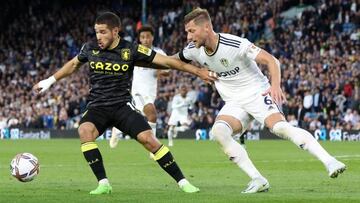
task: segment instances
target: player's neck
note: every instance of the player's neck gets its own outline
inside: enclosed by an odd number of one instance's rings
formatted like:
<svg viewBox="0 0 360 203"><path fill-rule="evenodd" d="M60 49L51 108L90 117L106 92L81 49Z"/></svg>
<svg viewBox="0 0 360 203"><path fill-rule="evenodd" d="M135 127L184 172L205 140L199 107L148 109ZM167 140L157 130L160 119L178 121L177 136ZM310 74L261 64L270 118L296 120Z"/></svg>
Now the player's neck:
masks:
<svg viewBox="0 0 360 203"><path fill-rule="evenodd" d="M208 53L212 53L217 49L219 38L219 34L218 34L214 32L212 32L212 33L213 34L209 35L209 38L207 44L206 43L205 48Z"/></svg>
<svg viewBox="0 0 360 203"><path fill-rule="evenodd" d="M118 46L118 45L120 41L120 36L118 36L112 43L108 49L110 50L113 49Z"/></svg>

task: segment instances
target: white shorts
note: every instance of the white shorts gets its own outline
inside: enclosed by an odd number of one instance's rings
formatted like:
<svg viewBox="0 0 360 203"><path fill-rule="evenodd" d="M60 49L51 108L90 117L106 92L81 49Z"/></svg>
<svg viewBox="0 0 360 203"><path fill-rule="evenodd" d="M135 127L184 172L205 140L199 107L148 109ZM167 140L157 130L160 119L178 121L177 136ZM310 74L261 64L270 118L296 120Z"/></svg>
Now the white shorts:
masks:
<svg viewBox="0 0 360 203"><path fill-rule="evenodd" d="M157 97L152 95L148 95L137 93L135 93L132 95L133 97L135 105L135 108L141 111L142 113L143 111L143 109L145 105L150 104L148 103L154 104L154 102L156 98Z"/></svg>
<svg viewBox="0 0 360 203"><path fill-rule="evenodd" d="M169 125L177 126L180 121L181 126L182 125L190 125L190 121L187 116L184 116L172 114L171 115L169 119L168 124Z"/></svg>
<svg viewBox="0 0 360 203"><path fill-rule="evenodd" d="M252 95L252 98L248 99L246 103L237 102L233 101L227 102L225 104L218 114L218 115L228 115L234 117L240 121L242 125L242 134L248 129L250 122L254 119L258 121L262 124L264 124L266 118L274 113L281 113L278 107L272 100L271 95L262 96L260 91L257 93Z"/></svg>

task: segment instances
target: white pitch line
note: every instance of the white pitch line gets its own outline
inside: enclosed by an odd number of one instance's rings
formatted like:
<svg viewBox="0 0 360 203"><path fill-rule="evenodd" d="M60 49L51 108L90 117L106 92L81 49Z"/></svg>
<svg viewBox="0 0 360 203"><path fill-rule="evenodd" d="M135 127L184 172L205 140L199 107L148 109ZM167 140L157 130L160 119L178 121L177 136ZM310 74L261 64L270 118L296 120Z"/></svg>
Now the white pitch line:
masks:
<svg viewBox="0 0 360 203"><path fill-rule="evenodd" d="M340 155L334 156L338 158L343 158L356 157L360 157L360 154L353 154L351 155Z"/></svg>
<svg viewBox="0 0 360 203"><path fill-rule="evenodd" d="M272 163L301 162L316 162L319 160L311 158L309 159L303 159L283 160L252 160L255 162L260 163L258 162L267 163ZM40 165L40 167L45 168L64 168L77 167L81 167L83 166L67 164L66 165L62 164L51 165L45 164L47 165ZM337 155L333 157L340 158L342 159L340 160L360 160L360 154L355 154L351 155ZM109 166L135 166L142 166L149 165L149 163L126 163L128 164L119 163L120 165L112 163L109 164L106 165ZM229 162L230 161L225 160L224 161L208 162L211 164L225 164ZM2 164L1 166L0 164L0 168L9 168L9 165L6 165Z"/></svg>

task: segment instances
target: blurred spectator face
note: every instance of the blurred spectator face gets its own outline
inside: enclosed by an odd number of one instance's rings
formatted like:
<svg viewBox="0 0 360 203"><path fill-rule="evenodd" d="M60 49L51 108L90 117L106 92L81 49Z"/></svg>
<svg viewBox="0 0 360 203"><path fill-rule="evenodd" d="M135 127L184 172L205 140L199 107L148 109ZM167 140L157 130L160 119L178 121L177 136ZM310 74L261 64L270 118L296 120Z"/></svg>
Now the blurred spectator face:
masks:
<svg viewBox="0 0 360 203"><path fill-rule="evenodd" d="M95 24L95 27L94 27L98 44L98 46L102 49L106 49L110 47L114 41L118 36L119 28L117 27L115 27L111 29L109 29L108 25L104 24Z"/></svg>
<svg viewBox="0 0 360 203"><path fill-rule="evenodd" d="M187 93L187 89L186 86L181 86L180 89L180 93L182 97L186 97Z"/></svg>
<svg viewBox="0 0 360 203"><path fill-rule="evenodd" d="M153 43L154 38L152 34L150 33L152 32L146 31L142 32L141 31L139 38L141 44L149 48L151 48Z"/></svg>

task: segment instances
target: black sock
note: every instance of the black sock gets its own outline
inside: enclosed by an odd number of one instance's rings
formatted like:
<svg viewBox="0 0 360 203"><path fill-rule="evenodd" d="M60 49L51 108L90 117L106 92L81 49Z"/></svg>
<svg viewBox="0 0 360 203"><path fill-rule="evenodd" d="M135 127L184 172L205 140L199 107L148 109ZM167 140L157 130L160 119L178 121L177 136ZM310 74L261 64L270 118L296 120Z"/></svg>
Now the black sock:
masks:
<svg viewBox="0 0 360 203"><path fill-rule="evenodd" d="M84 156L92 170L96 177L98 181L102 179L106 178L105 168L104 167L102 157L97 145L95 142L86 142L81 145L81 149L84 155Z"/></svg>
<svg viewBox="0 0 360 203"><path fill-rule="evenodd" d="M172 178L176 180L176 182L179 182L180 180L185 178L179 167L175 161L171 153L167 147L163 145L162 145L158 151L154 153L155 157L154 158L158 163Z"/></svg>
<svg viewBox="0 0 360 203"><path fill-rule="evenodd" d="M244 145L245 143L245 135L247 132L246 130L240 137L240 144Z"/></svg>

